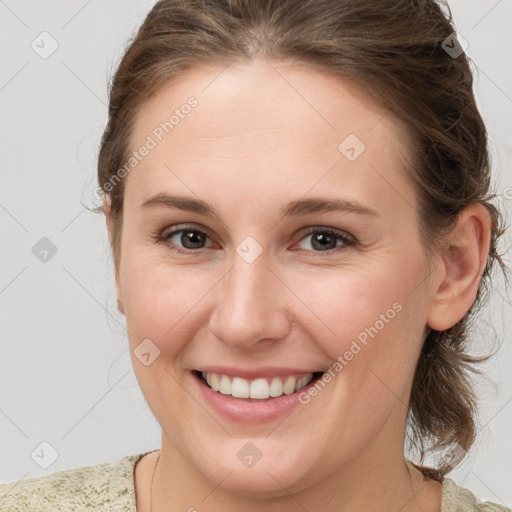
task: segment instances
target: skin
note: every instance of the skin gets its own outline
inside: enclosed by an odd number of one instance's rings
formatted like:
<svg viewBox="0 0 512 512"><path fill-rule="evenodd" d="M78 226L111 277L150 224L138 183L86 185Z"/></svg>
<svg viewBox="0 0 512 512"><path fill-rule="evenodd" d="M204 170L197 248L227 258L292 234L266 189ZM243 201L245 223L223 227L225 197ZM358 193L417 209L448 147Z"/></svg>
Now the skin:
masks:
<svg viewBox="0 0 512 512"><path fill-rule="evenodd" d="M329 510L359 511L364 510L439 511L441 503L441 483L424 480L421 474L404 460L403 443L410 390L426 327L445 329L458 322L473 303L489 247L489 220L483 207L470 205L429 264L419 229L416 192L405 174L403 160L407 150L407 129L355 85L297 63L256 60L227 66L204 65L188 71L142 104L131 140L132 149L139 148L160 122L193 95L199 103L127 176L119 264L116 268L116 287L121 312L125 313L135 374L149 405L162 428L162 449L141 459L134 472L138 511L149 511L149 491L157 456L161 455L153 481L152 510L264 511ZM193 384L190 370L209 364L248 368L272 366L327 370L367 326L371 326L396 302L402 308L317 396L279 420L257 425L227 420L210 409ZM284 218L280 209L290 201L312 197L325 199L342 198L373 208L375 216L338 210ZM161 192L207 201L218 211L218 218L162 206L142 209L142 202ZM184 223L207 234L205 245L194 254L173 253L170 241L156 241L159 232L182 228ZM352 245L338 241L336 249L322 252L305 231L307 227L334 228L357 240ZM367 148L352 162L337 149L348 134L356 134ZM159 347L161 355L148 366L142 365L133 352L145 338ZM235 250L248 235L258 241L263 253L249 264ZM244 467L236 453L249 441L256 445L263 457L251 468ZM113 226L107 198L104 207L110 232ZM181 237L175 235L171 240L185 252Z"/></svg>

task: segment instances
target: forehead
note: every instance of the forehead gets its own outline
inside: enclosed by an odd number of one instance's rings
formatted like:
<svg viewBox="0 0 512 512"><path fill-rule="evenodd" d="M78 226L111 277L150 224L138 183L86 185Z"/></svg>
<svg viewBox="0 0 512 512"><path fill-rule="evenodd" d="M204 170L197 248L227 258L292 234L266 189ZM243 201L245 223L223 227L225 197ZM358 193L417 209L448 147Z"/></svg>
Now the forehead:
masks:
<svg viewBox="0 0 512 512"><path fill-rule="evenodd" d="M301 195L314 185L326 190L341 185L359 195L365 190L387 188L391 196L411 193L404 178L402 156L407 152L406 128L388 111L376 102L359 85L294 62L257 61L227 65L202 65L184 72L179 78L163 87L140 107L131 140L131 148L136 151L150 139L152 148L128 177L142 196L168 181L173 181L180 172L192 183L207 190L209 179L224 180L231 187L238 185L257 190L273 186L285 191L292 183L295 193Z"/></svg>
<svg viewBox="0 0 512 512"><path fill-rule="evenodd" d="M132 142L152 130L154 121L164 122L192 96L197 100L198 106L193 109L194 114L200 113L200 122L194 124L194 115L186 123L180 118L180 125L186 124L199 137L212 138L212 126L215 126L215 137L239 137L253 130L289 127L299 128L304 122L308 123L312 135L339 138L346 131L355 132L361 139L368 139L378 124L382 124L381 130L375 130L373 137L389 132L390 128L398 132L405 130L389 111L374 100L361 85L347 79L321 72L302 63L290 61L276 62L259 60L225 65L203 64L184 72L164 86L149 99L141 104ZM175 124L173 136L180 131Z"/></svg>

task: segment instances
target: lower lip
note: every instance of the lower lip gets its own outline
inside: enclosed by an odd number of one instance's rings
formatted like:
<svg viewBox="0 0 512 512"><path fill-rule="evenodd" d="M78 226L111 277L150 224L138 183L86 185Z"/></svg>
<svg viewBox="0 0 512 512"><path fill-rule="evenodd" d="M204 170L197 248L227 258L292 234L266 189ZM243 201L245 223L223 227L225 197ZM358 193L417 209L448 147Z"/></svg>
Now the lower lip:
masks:
<svg viewBox="0 0 512 512"><path fill-rule="evenodd" d="M283 395L279 397L259 400L255 399L251 399L237 398L214 391L208 386L204 382L198 375L192 373L193 380L196 382L204 399L210 406L214 410L227 419L237 422L264 423L277 419L289 413L297 406L302 405L298 398L300 394L308 391L308 388L312 386L316 383L317 379L313 380L305 387L300 390L289 395Z"/></svg>

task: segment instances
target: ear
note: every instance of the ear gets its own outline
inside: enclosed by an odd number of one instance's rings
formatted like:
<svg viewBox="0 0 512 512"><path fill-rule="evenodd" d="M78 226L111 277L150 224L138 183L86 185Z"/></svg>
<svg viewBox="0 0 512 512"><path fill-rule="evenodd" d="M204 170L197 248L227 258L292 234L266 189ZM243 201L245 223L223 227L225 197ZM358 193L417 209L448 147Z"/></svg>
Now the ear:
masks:
<svg viewBox="0 0 512 512"><path fill-rule="evenodd" d="M474 302L487 261L490 243L491 223L489 213L483 205L475 203L465 208L458 216L456 225L447 237L440 254L439 262L441 279L436 285L429 309L427 321L429 327L435 330L442 331L451 327L463 318Z"/></svg>
<svg viewBox="0 0 512 512"><path fill-rule="evenodd" d="M105 194L102 208L105 215L106 222L110 244L111 243L112 245L113 224L111 209L111 205L110 198ZM119 271L114 261L115 271L115 281L116 285L117 305L118 309L122 314L126 314L125 313L122 301L122 295L121 291L119 275Z"/></svg>

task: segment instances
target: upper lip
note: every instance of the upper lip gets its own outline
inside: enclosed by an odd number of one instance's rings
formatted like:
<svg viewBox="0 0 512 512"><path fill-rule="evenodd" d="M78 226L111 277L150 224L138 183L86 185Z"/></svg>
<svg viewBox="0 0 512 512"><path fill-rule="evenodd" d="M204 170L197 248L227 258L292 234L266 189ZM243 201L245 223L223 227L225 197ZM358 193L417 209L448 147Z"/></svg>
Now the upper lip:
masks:
<svg viewBox="0 0 512 512"><path fill-rule="evenodd" d="M221 366L212 366L208 365L195 368L196 371L200 372L221 374L233 377L240 377L249 380L253 380L259 378L280 376L305 375L309 373L317 373L322 370L305 369L284 367L262 367L249 369Z"/></svg>

